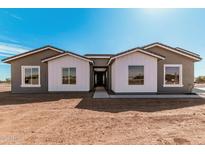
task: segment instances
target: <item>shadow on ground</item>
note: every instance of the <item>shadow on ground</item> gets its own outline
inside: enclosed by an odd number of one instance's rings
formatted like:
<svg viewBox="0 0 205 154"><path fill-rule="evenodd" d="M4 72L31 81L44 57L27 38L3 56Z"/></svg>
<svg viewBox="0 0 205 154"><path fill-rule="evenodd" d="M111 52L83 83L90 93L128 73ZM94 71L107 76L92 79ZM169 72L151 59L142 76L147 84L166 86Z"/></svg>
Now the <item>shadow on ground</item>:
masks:
<svg viewBox="0 0 205 154"><path fill-rule="evenodd" d="M81 92L73 93L75 92L69 93L50 93L32 94L14 94L10 92L0 92L0 106L3 105L10 105L21 104L38 103L48 102L53 101L57 101L62 99L66 99L85 98L91 98L93 93L91 91L90 93L86 92Z"/></svg>
<svg viewBox="0 0 205 154"><path fill-rule="evenodd" d="M75 108L93 110L93 111L108 112L115 113L129 111L151 112L155 112L165 110L169 110L181 108L190 107L201 105L203 105L205 104L205 100L201 98L197 99L94 99L84 98Z"/></svg>
<svg viewBox="0 0 205 154"><path fill-rule="evenodd" d="M40 103L56 101L63 99L83 99L74 107L77 109L85 109L94 111L105 112L115 113L129 111L153 112L155 112L165 110L169 110L188 107L191 107L205 104L205 100L201 98L197 99L93 99L92 97L93 93L92 92L88 93L86 92L64 93L56 93L34 94L13 94L10 92L0 92L0 106L3 105L30 104L28 103Z"/></svg>

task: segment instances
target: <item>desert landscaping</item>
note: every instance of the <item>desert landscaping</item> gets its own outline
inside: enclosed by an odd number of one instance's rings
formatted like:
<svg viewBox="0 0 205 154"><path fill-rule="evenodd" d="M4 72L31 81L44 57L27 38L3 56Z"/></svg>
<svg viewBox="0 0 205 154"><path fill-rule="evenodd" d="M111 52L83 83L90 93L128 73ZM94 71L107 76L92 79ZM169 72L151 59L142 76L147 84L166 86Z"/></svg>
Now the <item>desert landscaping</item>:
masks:
<svg viewBox="0 0 205 154"><path fill-rule="evenodd" d="M66 93L34 94L11 94L9 85L5 84L1 84L0 89L0 144L205 144L205 103L204 99L92 99L92 93L72 93L74 94Z"/></svg>

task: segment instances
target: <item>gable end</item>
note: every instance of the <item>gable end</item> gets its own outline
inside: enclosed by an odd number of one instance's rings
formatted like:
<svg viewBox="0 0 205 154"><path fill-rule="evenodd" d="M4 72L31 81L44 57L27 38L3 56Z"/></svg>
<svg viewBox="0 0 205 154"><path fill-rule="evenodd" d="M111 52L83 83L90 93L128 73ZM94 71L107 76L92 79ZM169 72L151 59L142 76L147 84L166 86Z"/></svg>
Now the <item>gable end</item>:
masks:
<svg viewBox="0 0 205 154"><path fill-rule="evenodd" d="M61 49L56 48L56 47L49 46L45 46L40 48L39 48L26 52L20 54L10 57L3 59L2 62L9 63L14 60L22 58L26 56L27 56L37 53L44 51L48 49L55 51L59 53L64 53L65 51Z"/></svg>
<svg viewBox="0 0 205 154"><path fill-rule="evenodd" d="M188 51L184 49L178 48L179 47L175 48L171 47L167 45L162 44L157 42L158 43L153 43L145 46L142 48L147 49L149 49L155 47L159 47L167 50L180 55L187 57L196 61L200 61L202 59L199 55Z"/></svg>

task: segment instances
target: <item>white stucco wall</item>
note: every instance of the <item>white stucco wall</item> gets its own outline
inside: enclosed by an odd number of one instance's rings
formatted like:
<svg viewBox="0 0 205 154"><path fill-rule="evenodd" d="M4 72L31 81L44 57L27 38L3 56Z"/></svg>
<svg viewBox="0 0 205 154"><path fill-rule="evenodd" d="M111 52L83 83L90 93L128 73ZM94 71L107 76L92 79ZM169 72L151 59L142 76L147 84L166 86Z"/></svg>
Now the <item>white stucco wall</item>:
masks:
<svg viewBox="0 0 205 154"><path fill-rule="evenodd" d="M112 76L112 82L111 87L114 92L118 93L129 92L127 93L138 92L157 92L157 58L152 57L145 54L143 54L139 52L135 52L131 54L130 54L117 58L116 59L114 63L113 62L111 70ZM128 85L128 66L131 65L144 65L144 85Z"/></svg>
<svg viewBox="0 0 205 154"><path fill-rule="evenodd" d="M62 57L48 62L48 91L89 91L90 87L90 67L89 62L67 55L67 56ZM62 68L64 68L65 67L76 67L76 85L62 84Z"/></svg>

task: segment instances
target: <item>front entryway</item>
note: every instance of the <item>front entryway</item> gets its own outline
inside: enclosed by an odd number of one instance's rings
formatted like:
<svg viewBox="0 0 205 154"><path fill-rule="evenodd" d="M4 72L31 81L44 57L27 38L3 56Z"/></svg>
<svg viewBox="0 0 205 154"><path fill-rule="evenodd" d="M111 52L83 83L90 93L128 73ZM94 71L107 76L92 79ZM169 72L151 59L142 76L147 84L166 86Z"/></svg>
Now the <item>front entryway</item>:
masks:
<svg viewBox="0 0 205 154"><path fill-rule="evenodd" d="M107 80L107 68L94 68L94 87L95 91L93 97L94 98L109 98L109 96L106 90L107 82L106 84Z"/></svg>
<svg viewBox="0 0 205 154"><path fill-rule="evenodd" d="M105 86L105 82L106 78L105 76L105 72L95 72L95 87L100 86Z"/></svg>
<svg viewBox="0 0 205 154"><path fill-rule="evenodd" d="M107 68L94 68L94 86L97 87L102 87L100 86L105 87L106 87L107 75Z"/></svg>
<svg viewBox="0 0 205 154"><path fill-rule="evenodd" d="M95 91L93 97L94 98L109 98L109 96L107 92L104 87L98 87L100 86L96 87L95 86Z"/></svg>

